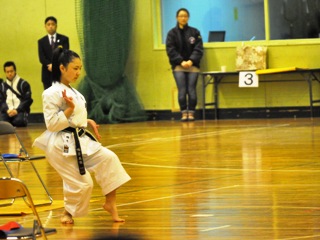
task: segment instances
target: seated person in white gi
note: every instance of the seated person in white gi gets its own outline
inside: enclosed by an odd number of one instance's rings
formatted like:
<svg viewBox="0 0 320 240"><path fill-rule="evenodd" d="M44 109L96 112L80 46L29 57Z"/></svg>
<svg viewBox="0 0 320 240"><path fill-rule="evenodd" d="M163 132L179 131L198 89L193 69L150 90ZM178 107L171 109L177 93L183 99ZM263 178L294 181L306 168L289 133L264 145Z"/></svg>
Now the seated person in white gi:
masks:
<svg viewBox="0 0 320 240"><path fill-rule="evenodd" d="M4 70L6 78L0 85L0 102L1 120L9 122L14 126L19 127L23 127L27 126L28 122L28 116L30 112L30 107L33 102L31 95L31 88L29 83L21 78L16 72L16 67L15 62L9 61L4 64Z"/></svg>

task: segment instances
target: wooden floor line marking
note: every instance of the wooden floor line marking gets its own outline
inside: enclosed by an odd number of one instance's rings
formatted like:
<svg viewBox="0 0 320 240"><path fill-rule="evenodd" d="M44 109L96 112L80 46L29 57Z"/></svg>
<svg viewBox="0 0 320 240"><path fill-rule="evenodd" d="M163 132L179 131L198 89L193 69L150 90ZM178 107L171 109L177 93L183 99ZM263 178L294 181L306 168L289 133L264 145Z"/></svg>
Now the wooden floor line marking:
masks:
<svg viewBox="0 0 320 240"><path fill-rule="evenodd" d="M296 237L288 238L274 239L277 240L291 240L306 239L314 239L316 237L320 237L320 235L311 235L309 236Z"/></svg>
<svg viewBox="0 0 320 240"><path fill-rule="evenodd" d="M196 170L201 170L230 171L244 172L248 171L257 172L311 172L313 173L320 172L320 168L319 170L301 169L294 169L290 170L282 169L246 169L240 168L242 169L226 168L218 168L198 167L189 167L175 166L146 164L132 163L126 162L122 162L123 165L139 166L144 167L160 168L173 169L177 169Z"/></svg>
<svg viewBox="0 0 320 240"><path fill-rule="evenodd" d="M205 232L221 229L231 227L231 225L225 225L223 226L211 228L200 230L201 232Z"/></svg>
<svg viewBox="0 0 320 240"><path fill-rule="evenodd" d="M250 132L259 130L272 128L277 127L284 127L290 125L288 124L279 124L281 125L269 126L265 127L247 128L232 130L227 129L227 130L216 131L201 133L186 135L174 137L158 138L153 138L151 139L138 141L130 142L116 144L105 146L108 148L124 147L141 145L144 144L149 144L153 143L166 142L174 140L180 140L193 138L197 138L207 136L213 136L225 134L230 134L246 132Z"/></svg>
<svg viewBox="0 0 320 240"><path fill-rule="evenodd" d="M165 199L174 198L184 196L197 194L206 192L215 191L226 189L228 189L238 187L238 185L234 185L232 186L222 187L220 188L210 189L199 191L186 193L174 195L168 196L157 198L150 199L146 200L133 202L119 205L117 206L124 206L136 204L141 203L155 201Z"/></svg>
<svg viewBox="0 0 320 240"><path fill-rule="evenodd" d="M229 186L218 188L202 190L202 191L191 192L180 194L167 196L163 197L155 198L139 201L127 203L116 205L119 207L126 206L143 203L155 201L166 199L174 198L179 197L190 195L192 195L206 192L217 191L225 189L228 189L238 187L238 185L232 185L234 186ZM93 211L99 210L103 208L99 208L97 209L93 209Z"/></svg>

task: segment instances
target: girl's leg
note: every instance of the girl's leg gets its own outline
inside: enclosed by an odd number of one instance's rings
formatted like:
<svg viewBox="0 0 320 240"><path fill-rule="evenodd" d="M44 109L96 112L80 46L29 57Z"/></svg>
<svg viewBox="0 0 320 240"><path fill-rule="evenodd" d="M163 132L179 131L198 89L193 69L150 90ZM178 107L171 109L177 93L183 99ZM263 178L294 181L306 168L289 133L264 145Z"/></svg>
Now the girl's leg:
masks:
<svg viewBox="0 0 320 240"><path fill-rule="evenodd" d="M198 75L198 73L193 72L189 72L191 73L188 73L188 85L187 90L188 88L188 102L189 116L189 120L194 120L194 114L197 103L197 94L196 90Z"/></svg>
<svg viewBox="0 0 320 240"><path fill-rule="evenodd" d="M105 202L103 206L104 209L110 213L112 217L115 222L124 222L125 220L119 217L116 204L116 190L111 191L113 192L108 193L105 197Z"/></svg>
<svg viewBox="0 0 320 240"><path fill-rule="evenodd" d="M78 217L86 215L88 211L89 207L89 203L93 186L93 182L90 173L88 172L84 175L80 175L79 170L77 165L77 161L75 157L62 157L59 151L53 151L46 154L48 160L52 167L54 167L59 174L63 180L63 184L64 204L65 209L63 212L60 220L62 223L71 224L73 223L73 217Z"/></svg>
<svg viewBox="0 0 320 240"><path fill-rule="evenodd" d="M62 214L60 219L61 223L66 224L73 224L74 222L74 221L71 214L66 210L64 208L64 210Z"/></svg>
<svg viewBox="0 0 320 240"><path fill-rule="evenodd" d="M186 77L186 73L181 71L173 71L173 73L176 83L178 90L178 100L181 112L187 112L187 97L186 99L187 93L187 87L186 82L187 84Z"/></svg>
<svg viewBox="0 0 320 240"><path fill-rule="evenodd" d="M124 219L120 218L118 214L116 203L116 190L122 185L131 179L121 164L119 159L115 153L106 148L101 148L99 151L92 155L86 157L86 166L89 171L94 173L97 183L101 186L103 195L105 196L105 202L103 206L104 209L111 214L112 217L115 222L124 222Z"/></svg>

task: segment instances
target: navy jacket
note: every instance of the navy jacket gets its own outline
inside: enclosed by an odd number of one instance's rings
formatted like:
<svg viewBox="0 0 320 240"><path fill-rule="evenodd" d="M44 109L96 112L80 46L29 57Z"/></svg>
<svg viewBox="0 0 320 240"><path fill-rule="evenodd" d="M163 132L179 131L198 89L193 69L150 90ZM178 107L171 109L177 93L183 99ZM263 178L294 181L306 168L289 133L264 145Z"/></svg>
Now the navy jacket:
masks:
<svg viewBox="0 0 320 240"><path fill-rule="evenodd" d="M202 38L200 34L200 31L195 28L186 25L183 30L180 30L178 24L168 32L166 40L166 49L172 69L173 69L183 61L191 60L193 62L193 66L200 67L200 62L203 55L203 43ZM183 31L184 40L185 44L183 42L181 31Z"/></svg>
<svg viewBox="0 0 320 240"><path fill-rule="evenodd" d="M33 102L33 100L31 96L31 88L29 83L21 78L20 78L17 85L18 94L21 96L19 106L15 109L19 112L25 112L30 113L30 107ZM7 96L6 92L7 92L8 87L3 80L0 84L0 103L1 103L0 107L0 111L3 112L7 112L8 108L8 106L6 102Z"/></svg>

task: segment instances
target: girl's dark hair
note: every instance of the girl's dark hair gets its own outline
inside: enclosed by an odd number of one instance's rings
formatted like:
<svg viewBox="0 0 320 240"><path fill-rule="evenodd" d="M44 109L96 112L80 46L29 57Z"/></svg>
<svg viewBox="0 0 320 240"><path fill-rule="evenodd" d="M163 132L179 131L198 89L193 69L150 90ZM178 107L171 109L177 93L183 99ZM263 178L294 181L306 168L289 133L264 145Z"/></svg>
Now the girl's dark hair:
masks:
<svg viewBox="0 0 320 240"><path fill-rule="evenodd" d="M52 81L55 82L60 82L61 73L60 69L60 65L62 65L67 68L68 64L74 60L72 59L79 58L80 58L78 54L70 50L57 47L59 48L54 49L53 53L52 64Z"/></svg>
<svg viewBox="0 0 320 240"><path fill-rule="evenodd" d="M189 11L185 8L180 8L176 13L176 17L178 17L178 16L181 11L185 11L188 15L190 18L190 14Z"/></svg>

